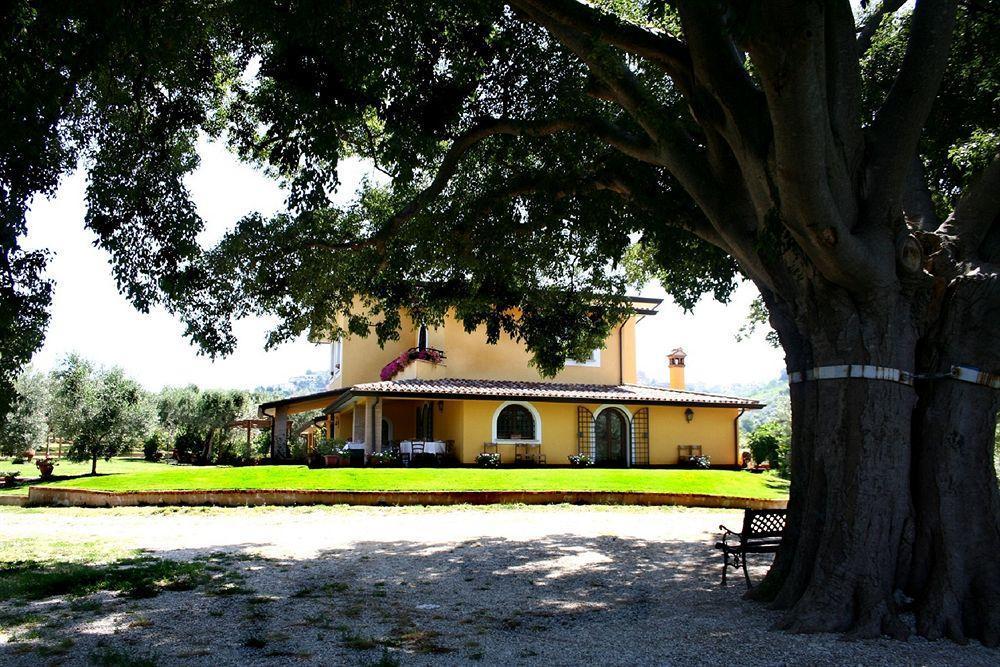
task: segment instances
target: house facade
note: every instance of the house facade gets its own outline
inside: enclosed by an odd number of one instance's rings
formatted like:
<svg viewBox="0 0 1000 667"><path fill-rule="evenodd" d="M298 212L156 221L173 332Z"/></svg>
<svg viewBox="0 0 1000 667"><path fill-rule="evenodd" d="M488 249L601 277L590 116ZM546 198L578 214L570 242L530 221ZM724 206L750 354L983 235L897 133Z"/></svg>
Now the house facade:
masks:
<svg viewBox="0 0 1000 667"><path fill-rule="evenodd" d="M448 318L442 326L427 327L404 316L401 337L380 348L374 335L329 341L331 382L325 392L264 403L260 413L284 425L291 414L319 409L325 417L318 421L330 436L344 439L367 454L417 443L435 452L446 444L448 453L463 464L472 464L483 451L498 452L504 464L526 458L542 464L567 465L570 455L585 454L601 465L622 467L672 465L689 455L709 455L714 467L738 464L738 419L746 410L764 407L755 400L687 391L685 385L686 354L678 349L668 355L670 387L637 385L636 329L644 318L655 316L660 299L633 298L633 314L610 333L603 346L583 362L569 361L557 376L545 379L529 362L530 356L522 344L508 337L489 345L484 328L467 333L460 321ZM288 455L288 429L274 428L274 456Z"/></svg>

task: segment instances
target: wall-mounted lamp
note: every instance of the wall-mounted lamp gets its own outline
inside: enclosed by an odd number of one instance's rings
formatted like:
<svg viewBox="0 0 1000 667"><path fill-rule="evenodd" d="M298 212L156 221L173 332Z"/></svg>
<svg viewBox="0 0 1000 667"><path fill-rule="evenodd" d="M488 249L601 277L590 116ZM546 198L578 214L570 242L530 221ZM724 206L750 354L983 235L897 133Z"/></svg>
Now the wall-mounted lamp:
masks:
<svg viewBox="0 0 1000 667"><path fill-rule="evenodd" d="M689 423L693 421L694 416L694 412L692 408L687 408L684 413L686 421Z"/></svg>
<svg viewBox="0 0 1000 667"><path fill-rule="evenodd" d="M437 404L439 411L443 413L444 409L444 401L442 400L438 400Z"/></svg>

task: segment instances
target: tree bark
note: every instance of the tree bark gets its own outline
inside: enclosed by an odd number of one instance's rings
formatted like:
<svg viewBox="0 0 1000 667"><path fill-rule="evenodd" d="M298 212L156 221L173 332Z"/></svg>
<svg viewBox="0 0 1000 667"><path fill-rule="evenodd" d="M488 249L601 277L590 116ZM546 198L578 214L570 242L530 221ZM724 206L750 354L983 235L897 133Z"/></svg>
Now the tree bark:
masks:
<svg viewBox="0 0 1000 667"><path fill-rule="evenodd" d="M766 580L751 594L787 611L779 626L797 632L837 631L865 637L903 633L893 598L898 567L911 534L910 447L911 417L916 401L915 388L896 382L853 378L803 381L790 385L793 426L791 496L785 542ZM842 364L864 364L912 370L917 335L907 308L898 308L898 297L890 296L887 303L858 304L835 289L814 290L811 301L795 315L794 331L782 333L791 371Z"/></svg>
<svg viewBox="0 0 1000 667"><path fill-rule="evenodd" d="M962 642L973 637L992 647L1000 642L1000 499L993 463L993 438L1000 401L1000 391L947 377L952 365L1000 368L1000 287L994 274L973 271L949 281L937 303L902 293L855 308L851 299L813 287L811 306L798 310L792 322L775 322L793 372L816 366L856 363L896 368L917 373L913 386L884 380L848 379L806 381L790 385L793 426L791 495L784 543L763 583L747 595L786 611L778 626L796 632L845 632L854 637L905 636L911 631L899 614L914 611L918 633L931 639L945 637Z"/></svg>
<svg viewBox="0 0 1000 667"><path fill-rule="evenodd" d="M918 633L931 639L947 637L960 643L974 637L991 646L1000 645L1000 495L993 460L994 436L1000 393L986 386L945 379L923 382L914 431L914 462L915 508L916 538L912 564L904 589L914 600ZM956 278L949 287L941 323L931 333L921 352L926 366L944 375L953 365L978 365L984 368L1000 369L1000 286L997 276L976 272Z"/></svg>
<svg viewBox="0 0 1000 667"><path fill-rule="evenodd" d="M96 475L96 469L97 461L98 457L96 453L92 455L92 460L91 475Z"/></svg>

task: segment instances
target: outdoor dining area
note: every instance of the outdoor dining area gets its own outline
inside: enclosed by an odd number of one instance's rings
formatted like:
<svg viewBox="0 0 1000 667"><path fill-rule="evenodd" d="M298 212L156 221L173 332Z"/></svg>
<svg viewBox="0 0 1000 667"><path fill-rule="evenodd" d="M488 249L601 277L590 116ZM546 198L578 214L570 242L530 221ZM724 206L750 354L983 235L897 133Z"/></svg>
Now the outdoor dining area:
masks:
<svg viewBox="0 0 1000 667"><path fill-rule="evenodd" d="M354 467L368 466L385 467L447 467L460 465L454 440L422 440L407 439L398 441L386 441L381 450L370 454L366 453L365 442L347 441L339 451L325 456L325 467L349 466ZM493 465L516 466L528 466L545 465L547 460L540 443L484 442L481 455L493 458Z"/></svg>
<svg viewBox="0 0 1000 667"><path fill-rule="evenodd" d="M455 453L455 443L451 440L404 440L400 441L386 441L381 450L370 454L366 453L365 442L348 441L336 452L323 456L325 467L338 467L347 466L356 467L367 466L388 467L401 466L405 467L416 466L451 466L459 463Z"/></svg>
<svg viewBox="0 0 1000 667"><path fill-rule="evenodd" d="M446 465L457 464L455 453L455 442L451 440L408 440L388 441L383 446L382 452L388 452L396 456L401 465L408 466L416 464L421 465Z"/></svg>

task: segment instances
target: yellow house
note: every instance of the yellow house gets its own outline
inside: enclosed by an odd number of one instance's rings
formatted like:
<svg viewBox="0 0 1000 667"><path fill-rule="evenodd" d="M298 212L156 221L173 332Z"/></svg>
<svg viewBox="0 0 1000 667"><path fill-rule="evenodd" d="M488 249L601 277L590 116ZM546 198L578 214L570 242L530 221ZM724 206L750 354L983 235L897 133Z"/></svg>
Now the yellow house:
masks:
<svg viewBox="0 0 1000 667"><path fill-rule="evenodd" d="M440 327L427 327L404 316L401 338L380 348L374 335L330 341L331 378L327 391L261 404L261 413L284 425L292 414L321 408L326 416L326 432L369 454L390 449L411 455L421 452L444 454L463 464L473 464L483 451L499 453L504 464L522 460L545 464L568 465L570 455L585 454L602 466L673 466L689 455L708 455L714 467L738 465L738 419L746 410L764 407L750 399L686 391L684 379L686 356L679 348L668 355L670 387L637 385L635 330L643 318L653 316L662 300L634 297L633 314L610 334L603 345L584 362L569 361L557 376L545 379L529 363L529 352L510 337L489 345L484 329L467 332L457 319L449 319ZM274 457L287 456L288 429L274 428Z"/></svg>

